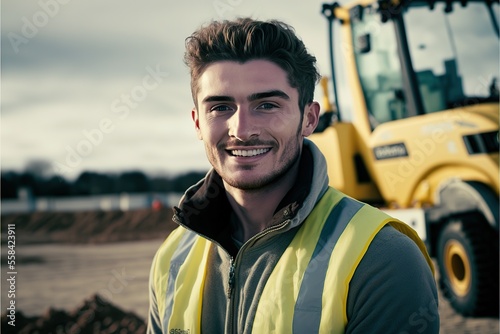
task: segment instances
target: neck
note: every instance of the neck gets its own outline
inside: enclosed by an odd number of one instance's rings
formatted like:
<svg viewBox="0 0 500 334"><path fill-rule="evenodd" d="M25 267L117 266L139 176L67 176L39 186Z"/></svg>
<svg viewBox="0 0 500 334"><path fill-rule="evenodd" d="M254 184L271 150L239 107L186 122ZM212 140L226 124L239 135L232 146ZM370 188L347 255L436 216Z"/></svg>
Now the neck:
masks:
<svg viewBox="0 0 500 334"><path fill-rule="evenodd" d="M236 188L224 183L228 199L233 211L232 224L234 233L234 237L240 241L245 242L255 235L267 228L272 220L273 215L282 199L292 187L296 180L298 173L299 159L287 173L278 180L262 188L253 190L244 190Z"/></svg>

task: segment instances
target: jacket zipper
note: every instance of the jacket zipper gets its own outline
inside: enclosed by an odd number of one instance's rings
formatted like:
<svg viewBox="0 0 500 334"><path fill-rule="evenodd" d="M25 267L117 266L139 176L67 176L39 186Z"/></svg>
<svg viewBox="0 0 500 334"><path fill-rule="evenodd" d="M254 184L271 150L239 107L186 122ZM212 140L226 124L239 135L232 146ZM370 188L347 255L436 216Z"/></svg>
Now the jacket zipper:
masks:
<svg viewBox="0 0 500 334"><path fill-rule="evenodd" d="M230 260L228 279L228 291L227 289L228 298L231 299L232 292L234 284L234 272L235 270L234 259L231 255Z"/></svg>
<svg viewBox="0 0 500 334"><path fill-rule="evenodd" d="M226 251L229 256L230 260L228 278L228 291L227 291L229 300L231 298L232 292L234 286L235 274L235 258L229 255L230 254ZM278 230L282 228L287 225L291 221L286 220L281 223L268 228L248 240L245 244L253 240L264 236L270 233ZM245 245L244 245L239 249L237 256L241 252ZM223 249L225 248L218 245ZM217 244L216 242L212 241L213 242Z"/></svg>
<svg viewBox="0 0 500 334"><path fill-rule="evenodd" d="M238 256L249 242L254 240L265 236L270 233L277 231L283 228L292 221L289 219L285 220L279 224L277 224L266 229L251 238L241 247L236 256L236 258L230 255L228 251L217 242L214 240L193 230L185 225L181 220L183 219L174 214L173 220L181 226L187 229L212 242L222 249L228 256L230 260L229 270L228 277L228 290L227 292L228 296L227 317L228 323L225 324L225 327L231 329L227 332L232 333L234 332L234 315L238 310L234 310L235 306L234 298L231 298L234 289L235 273L235 263Z"/></svg>
<svg viewBox="0 0 500 334"><path fill-rule="evenodd" d="M291 221L287 219L281 223L268 228L256 235L251 238L241 247L236 256L236 258L230 257L230 261L228 277L228 295L227 318L228 322L225 327L228 329L227 333L235 333L234 315L237 313L238 309L235 299L231 297L234 289L236 279L235 274L236 261L238 257L242 252L246 245L251 241L264 236L275 231L277 231L283 228ZM240 328L239 332L243 332L245 329Z"/></svg>

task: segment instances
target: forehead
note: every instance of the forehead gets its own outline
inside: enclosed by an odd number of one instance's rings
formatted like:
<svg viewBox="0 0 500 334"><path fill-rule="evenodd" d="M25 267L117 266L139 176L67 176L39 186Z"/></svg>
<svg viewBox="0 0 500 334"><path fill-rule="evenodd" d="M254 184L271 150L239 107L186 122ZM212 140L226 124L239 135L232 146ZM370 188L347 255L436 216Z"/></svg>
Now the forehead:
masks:
<svg viewBox="0 0 500 334"><path fill-rule="evenodd" d="M288 94L293 99L298 100L298 94L296 89L290 86L287 74L283 69L271 61L265 60L253 60L242 63L231 61L221 61L211 64L207 67L199 78L197 100L202 101L206 96L217 95L231 96L235 98L244 97L254 93L273 90L281 90Z"/></svg>

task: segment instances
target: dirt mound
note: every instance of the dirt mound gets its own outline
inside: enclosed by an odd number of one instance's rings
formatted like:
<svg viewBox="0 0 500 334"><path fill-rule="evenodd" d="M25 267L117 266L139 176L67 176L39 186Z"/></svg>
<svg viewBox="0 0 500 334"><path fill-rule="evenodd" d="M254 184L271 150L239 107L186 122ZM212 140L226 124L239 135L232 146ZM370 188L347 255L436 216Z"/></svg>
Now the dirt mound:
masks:
<svg viewBox="0 0 500 334"><path fill-rule="evenodd" d="M16 312L15 323L15 327L9 324L10 319L6 313L2 314L1 323L3 333L11 333L28 334L35 333L68 333L66 334L78 333L82 334L87 333L105 334L118 333L142 334L146 332L146 324L142 319L133 313L129 312L125 312L103 299L98 295L94 295L73 311L67 312L50 308L42 315L38 317L26 317L20 312Z"/></svg>
<svg viewBox="0 0 500 334"><path fill-rule="evenodd" d="M2 231L6 233L8 224L15 224L16 243L25 244L54 242L69 243L99 243L121 241L132 241L159 238L164 238L177 225L172 222L172 208L160 208L155 210L151 209L145 209L130 211L57 212L37 212L22 214L16 214L2 215L1 220ZM3 240L7 236L3 235Z"/></svg>

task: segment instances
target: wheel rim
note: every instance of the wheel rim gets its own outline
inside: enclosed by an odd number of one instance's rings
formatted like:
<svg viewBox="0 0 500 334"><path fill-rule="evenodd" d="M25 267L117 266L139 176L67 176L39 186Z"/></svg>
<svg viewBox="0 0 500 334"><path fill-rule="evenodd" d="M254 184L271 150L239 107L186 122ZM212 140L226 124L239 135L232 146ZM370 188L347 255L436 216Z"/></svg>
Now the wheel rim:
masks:
<svg viewBox="0 0 500 334"><path fill-rule="evenodd" d="M450 240L446 243L445 250L445 266L447 274L448 275L451 287L456 294L462 297L469 293L471 285L471 271L469 258L465 249L462 244L455 240Z"/></svg>

